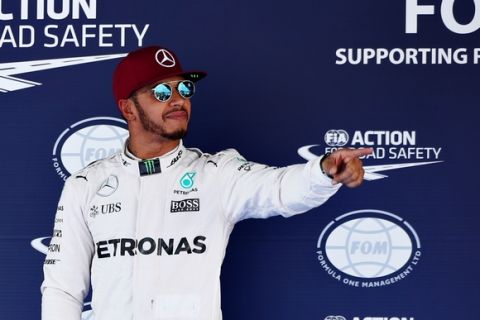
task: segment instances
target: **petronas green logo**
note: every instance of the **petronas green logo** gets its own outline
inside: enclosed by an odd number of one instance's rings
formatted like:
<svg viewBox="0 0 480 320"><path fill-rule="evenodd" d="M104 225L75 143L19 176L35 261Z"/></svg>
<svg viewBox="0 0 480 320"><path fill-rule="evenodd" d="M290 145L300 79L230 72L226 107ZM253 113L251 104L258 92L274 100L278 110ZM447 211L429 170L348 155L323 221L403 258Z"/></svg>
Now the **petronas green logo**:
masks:
<svg viewBox="0 0 480 320"><path fill-rule="evenodd" d="M184 174L180 180L180 184L182 188L187 189L192 188L194 184L194 178L196 174L196 172L188 172Z"/></svg>
<svg viewBox="0 0 480 320"><path fill-rule="evenodd" d="M153 174L155 171L155 165L154 160L145 160L144 162L145 168L147 172L147 174Z"/></svg>

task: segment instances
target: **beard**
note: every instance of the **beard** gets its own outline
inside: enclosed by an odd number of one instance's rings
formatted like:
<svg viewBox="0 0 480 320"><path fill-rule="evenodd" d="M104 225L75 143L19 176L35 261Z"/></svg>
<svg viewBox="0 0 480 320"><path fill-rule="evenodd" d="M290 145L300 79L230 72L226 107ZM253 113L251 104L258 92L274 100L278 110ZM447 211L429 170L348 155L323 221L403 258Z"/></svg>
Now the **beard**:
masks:
<svg viewBox="0 0 480 320"><path fill-rule="evenodd" d="M144 130L158 135L165 139L170 140L178 140L184 138L187 134L187 129L182 128L171 132L167 132L164 126L158 124L152 121L146 114L136 99L135 98L134 103L137 108L140 122Z"/></svg>

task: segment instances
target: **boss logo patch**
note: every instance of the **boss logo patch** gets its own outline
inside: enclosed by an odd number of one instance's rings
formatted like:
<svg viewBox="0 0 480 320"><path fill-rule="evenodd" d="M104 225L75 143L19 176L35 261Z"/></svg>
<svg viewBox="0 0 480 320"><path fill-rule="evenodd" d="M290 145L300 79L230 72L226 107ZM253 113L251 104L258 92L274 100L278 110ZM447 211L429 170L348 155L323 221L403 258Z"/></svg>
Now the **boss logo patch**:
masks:
<svg viewBox="0 0 480 320"><path fill-rule="evenodd" d="M200 209L200 201L197 197L192 199L186 199L178 201L171 201L171 211L172 213L179 212L188 212L199 211Z"/></svg>

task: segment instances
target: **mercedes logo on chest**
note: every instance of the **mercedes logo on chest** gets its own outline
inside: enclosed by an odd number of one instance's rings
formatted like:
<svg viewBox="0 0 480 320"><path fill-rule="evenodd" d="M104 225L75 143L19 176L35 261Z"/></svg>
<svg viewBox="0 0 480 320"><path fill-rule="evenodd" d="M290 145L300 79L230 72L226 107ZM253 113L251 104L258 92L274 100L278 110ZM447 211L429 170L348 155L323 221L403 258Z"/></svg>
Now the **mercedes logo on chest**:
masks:
<svg viewBox="0 0 480 320"><path fill-rule="evenodd" d="M174 58L172 54L168 51L165 49L162 49L158 50L155 56L155 58L158 64L164 67L174 67L176 63Z"/></svg>
<svg viewBox="0 0 480 320"><path fill-rule="evenodd" d="M96 193L100 196L105 197L107 197L113 194L117 189L119 184L117 176L113 175L110 175L107 179L103 181Z"/></svg>

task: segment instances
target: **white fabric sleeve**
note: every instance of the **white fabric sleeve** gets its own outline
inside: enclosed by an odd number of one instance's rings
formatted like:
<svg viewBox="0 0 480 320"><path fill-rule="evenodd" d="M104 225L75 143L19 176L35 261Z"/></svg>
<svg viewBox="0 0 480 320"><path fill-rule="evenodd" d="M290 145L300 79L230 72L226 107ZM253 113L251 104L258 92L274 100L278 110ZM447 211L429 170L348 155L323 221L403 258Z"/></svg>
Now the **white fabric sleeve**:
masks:
<svg viewBox="0 0 480 320"><path fill-rule="evenodd" d="M332 185L332 180L322 173L320 166L321 156L304 164L291 165L287 167L277 168L246 161L235 150L229 149L222 159L220 169L222 184L222 204L228 220L232 223L248 218L266 218L276 215L287 217L307 211L322 204L340 188L341 184Z"/></svg>
<svg viewBox="0 0 480 320"><path fill-rule="evenodd" d="M83 301L89 290L91 260L94 253L94 243L83 216L82 205L79 199L84 193L79 190L79 185L87 181L70 178L66 182L61 195L56 214L53 234L44 265L44 280L41 286L42 298L42 320L80 320L83 307Z"/></svg>

